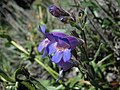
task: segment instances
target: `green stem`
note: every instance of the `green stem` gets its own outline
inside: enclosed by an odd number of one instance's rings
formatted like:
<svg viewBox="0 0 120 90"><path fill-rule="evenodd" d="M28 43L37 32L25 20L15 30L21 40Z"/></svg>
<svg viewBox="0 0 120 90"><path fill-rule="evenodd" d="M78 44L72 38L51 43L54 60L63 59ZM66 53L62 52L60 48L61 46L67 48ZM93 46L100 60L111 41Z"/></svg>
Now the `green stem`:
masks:
<svg viewBox="0 0 120 90"><path fill-rule="evenodd" d="M59 75L58 74L57 72L56 72L50 67L46 64L45 66L44 63L41 62L38 58L34 58L34 60L38 63L47 71L51 74L52 77L53 75L53 78L57 79ZM29 55L29 51L28 53L27 50L26 50L21 46L14 41L11 41L12 46L13 45L22 52L26 54L27 55Z"/></svg>
<svg viewBox="0 0 120 90"><path fill-rule="evenodd" d="M46 64L44 64L37 58L35 58L35 61L38 63L45 69L56 79L58 78L58 73L56 72L52 69Z"/></svg>

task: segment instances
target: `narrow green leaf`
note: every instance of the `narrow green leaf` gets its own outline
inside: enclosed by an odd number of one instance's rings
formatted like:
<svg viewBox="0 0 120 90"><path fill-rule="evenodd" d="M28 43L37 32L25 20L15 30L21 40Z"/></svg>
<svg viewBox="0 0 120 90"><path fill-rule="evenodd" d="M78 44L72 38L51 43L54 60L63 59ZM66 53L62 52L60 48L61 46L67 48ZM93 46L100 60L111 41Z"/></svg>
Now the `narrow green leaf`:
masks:
<svg viewBox="0 0 120 90"><path fill-rule="evenodd" d="M56 79L58 78L58 73L56 72L46 64L44 64L37 58L35 58L35 61L41 65L43 67Z"/></svg>
<svg viewBox="0 0 120 90"><path fill-rule="evenodd" d="M34 82L32 79L31 81L37 88L43 90L47 90L46 86L48 85L46 84L42 84L44 83L34 79Z"/></svg>
<svg viewBox="0 0 120 90"><path fill-rule="evenodd" d="M11 43L21 51L28 55L30 54L21 46L14 41L11 41Z"/></svg>
<svg viewBox="0 0 120 90"><path fill-rule="evenodd" d="M26 88L27 86L28 90L36 90L34 85L29 82L22 81L21 84L23 84Z"/></svg>
<svg viewBox="0 0 120 90"><path fill-rule="evenodd" d="M115 61L113 61L107 64L102 65L100 68L102 71L103 72L106 68L106 67L110 65L115 64Z"/></svg>
<svg viewBox="0 0 120 90"><path fill-rule="evenodd" d="M2 70L0 68L0 78L4 81L15 82L15 81Z"/></svg>
<svg viewBox="0 0 120 90"><path fill-rule="evenodd" d="M99 65L103 64L101 63L108 59L112 56L113 56L113 52L112 54L110 54L98 62L97 65L101 66Z"/></svg>
<svg viewBox="0 0 120 90"><path fill-rule="evenodd" d="M103 43L102 42L99 46L99 47L97 51L94 56L94 60L92 61L95 61L100 52L101 46L102 48Z"/></svg>

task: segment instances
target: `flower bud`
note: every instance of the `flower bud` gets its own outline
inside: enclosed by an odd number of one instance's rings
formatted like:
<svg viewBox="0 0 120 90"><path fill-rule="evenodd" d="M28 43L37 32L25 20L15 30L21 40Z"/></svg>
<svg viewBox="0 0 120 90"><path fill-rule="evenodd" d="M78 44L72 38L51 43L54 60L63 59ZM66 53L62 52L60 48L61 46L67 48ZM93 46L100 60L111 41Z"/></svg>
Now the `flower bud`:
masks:
<svg viewBox="0 0 120 90"><path fill-rule="evenodd" d="M66 23L75 22L76 20L73 14L69 13L61 8L60 8L56 6L52 5L50 6L49 7L49 12L54 16L60 19L60 21L66 24Z"/></svg>
<svg viewBox="0 0 120 90"><path fill-rule="evenodd" d="M58 7L54 5L50 5L52 6L49 6L49 11L52 15L56 17L65 16L69 16L69 13L64 10L63 9Z"/></svg>

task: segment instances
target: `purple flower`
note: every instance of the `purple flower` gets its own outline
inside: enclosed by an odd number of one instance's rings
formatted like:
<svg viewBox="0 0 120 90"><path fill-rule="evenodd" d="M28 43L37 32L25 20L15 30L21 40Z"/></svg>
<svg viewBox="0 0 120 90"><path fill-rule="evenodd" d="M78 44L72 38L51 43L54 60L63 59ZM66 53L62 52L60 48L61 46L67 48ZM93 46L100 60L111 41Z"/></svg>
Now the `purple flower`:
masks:
<svg viewBox="0 0 120 90"><path fill-rule="evenodd" d="M52 5L48 7L50 13L54 16L60 19L61 22L66 23L70 23L71 21L75 22L76 20L72 12L72 14L70 13L69 13L61 8L54 5Z"/></svg>
<svg viewBox="0 0 120 90"><path fill-rule="evenodd" d="M63 59L58 63L56 63L57 65L65 71L69 69L73 66L73 62L70 60L66 62L63 61Z"/></svg>
<svg viewBox="0 0 120 90"><path fill-rule="evenodd" d="M73 63L71 60L71 51L76 48L77 44L78 46L78 41L75 37L69 36L63 33L58 32L46 33L45 32L46 27L45 26L39 27L39 30L44 34L46 38L40 43L38 47L38 51L41 52L44 48L44 52L42 57L44 58L47 53L50 57L51 55L51 61L55 63L65 71L72 67Z"/></svg>
<svg viewBox="0 0 120 90"><path fill-rule="evenodd" d="M69 16L69 13L64 10L63 9L58 7L54 5L52 5L48 7L49 11L52 15L56 17L65 16Z"/></svg>

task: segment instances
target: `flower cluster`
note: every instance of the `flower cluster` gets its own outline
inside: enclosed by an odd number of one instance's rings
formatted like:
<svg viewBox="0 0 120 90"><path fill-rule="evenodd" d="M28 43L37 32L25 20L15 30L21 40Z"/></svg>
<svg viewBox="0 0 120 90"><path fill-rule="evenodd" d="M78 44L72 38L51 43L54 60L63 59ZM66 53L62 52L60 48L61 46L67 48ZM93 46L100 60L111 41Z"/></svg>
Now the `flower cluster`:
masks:
<svg viewBox="0 0 120 90"><path fill-rule="evenodd" d="M71 51L76 48L77 44L78 46L78 41L75 37L69 36L63 33L58 32L46 33L45 34L46 27L44 25L41 27L39 27L39 29L41 32L46 38L40 43L38 47L38 51L41 52L44 48L44 52L42 56L43 59L46 55L47 53L50 57L51 55L51 61L55 63L65 71L72 67L73 66L73 62L71 60Z"/></svg>

